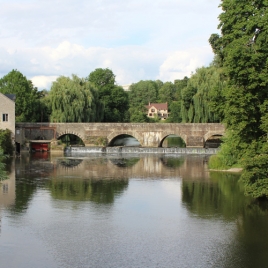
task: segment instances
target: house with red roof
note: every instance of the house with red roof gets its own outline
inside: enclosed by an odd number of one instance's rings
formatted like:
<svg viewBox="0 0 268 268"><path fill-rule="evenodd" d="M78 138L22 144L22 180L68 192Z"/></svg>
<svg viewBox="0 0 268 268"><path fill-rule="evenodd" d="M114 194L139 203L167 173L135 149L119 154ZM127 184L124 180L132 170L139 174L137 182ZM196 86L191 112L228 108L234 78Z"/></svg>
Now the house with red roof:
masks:
<svg viewBox="0 0 268 268"><path fill-rule="evenodd" d="M150 118L156 118L156 117L162 120L163 120L167 119L169 115L168 110L168 104L167 102L165 103L148 103L150 104L146 106L147 110L147 116Z"/></svg>

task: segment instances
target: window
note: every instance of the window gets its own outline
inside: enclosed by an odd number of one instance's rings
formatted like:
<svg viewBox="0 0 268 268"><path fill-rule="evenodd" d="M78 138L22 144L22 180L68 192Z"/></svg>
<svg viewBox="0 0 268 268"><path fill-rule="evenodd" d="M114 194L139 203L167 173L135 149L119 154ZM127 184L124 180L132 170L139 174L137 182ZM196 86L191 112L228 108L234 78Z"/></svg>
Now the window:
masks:
<svg viewBox="0 0 268 268"><path fill-rule="evenodd" d="M8 114L2 114L2 120L3 122L7 122L8 120Z"/></svg>
<svg viewBox="0 0 268 268"><path fill-rule="evenodd" d="M151 109L151 112L155 112L155 109Z"/></svg>

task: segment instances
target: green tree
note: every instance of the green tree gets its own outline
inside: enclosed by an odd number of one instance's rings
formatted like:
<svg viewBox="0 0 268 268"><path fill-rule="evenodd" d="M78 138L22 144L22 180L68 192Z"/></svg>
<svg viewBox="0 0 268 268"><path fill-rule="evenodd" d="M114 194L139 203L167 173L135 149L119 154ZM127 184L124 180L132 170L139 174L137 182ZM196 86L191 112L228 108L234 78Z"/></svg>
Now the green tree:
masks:
<svg viewBox="0 0 268 268"><path fill-rule="evenodd" d="M176 89L175 85L171 82L166 82L159 88L158 95L158 99L160 103L168 103L168 106L170 106L173 100L174 101L175 99L175 95Z"/></svg>
<svg viewBox="0 0 268 268"><path fill-rule="evenodd" d="M129 119L128 111L129 105L128 94L124 91L122 87L115 85L115 76L111 70L107 68L105 69L98 68L90 73L87 80L94 84L98 92L100 100L103 106L103 111L104 115L102 121L105 122L127 122Z"/></svg>
<svg viewBox="0 0 268 268"><path fill-rule="evenodd" d="M147 123L151 122L150 118L147 116L145 106L141 107L140 106L138 107L133 107L129 109L130 118L130 122L137 123Z"/></svg>
<svg viewBox="0 0 268 268"><path fill-rule="evenodd" d="M161 83L154 81L149 80L147 81L140 81L137 83L131 85L129 91L129 99L131 100L130 105L130 107L138 107L141 105L148 105L149 102L153 103L157 102L158 98L159 85L161 85Z"/></svg>
<svg viewBox="0 0 268 268"><path fill-rule="evenodd" d="M4 165L3 161L5 157L4 154L0 146L0 181L6 179L7 179L7 175L5 169L5 163Z"/></svg>
<svg viewBox="0 0 268 268"><path fill-rule="evenodd" d="M209 39L214 41L214 51L222 60L223 69L228 79L228 83L223 90L226 105L224 115L224 119L229 134L225 140L225 150L221 150L220 154L223 159L233 159L228 163L232 165L239 163L243 165L245 171L244 180L247 186L247 193L251 194L255 197L268 196L267 190L256 190L257 188L262 189L267 187L267 183L260 183L260 180L266 181L268 177L267 169L263 169L264 165L268 166L268 158L264 149L267 142L267 110L268 88L268 30L267 26L268 16L267 10L268 4L267 0L254 0L250 2L243 0L222 0L221 3L222 12L219 17L220 21L219 27L221 31L221 36L213 36ZM250 170L256 170L252 165L258 165L259 162L261 172L257 179ZM248 158L248 160L243 161L242 158ZM251 165L252 158L255 161Z"/></svg>
<svg viewBox="0 0 268 268"><path fill-rule="evenodd" d="M109 91L109 94L105 95L102 96L101 101L103 102L104 106L104 117L103 121L106 122L126 122L129 120L128 113L129 104L128 95L124 90L122 87L114 85ZM106 92L108 93L108 89Z"/></svg>
<svg viewBox="0 0 268 268"><path fill-rule="evenodd" d="M170 111L170 115L169 116L166 120L167 123L178 123L182 122L181 111L181 101L173 101L169 107Z"/></svg>
<svg viewBox="0 0 268 268"><path fill-rule="evenodd" d="M222 94L222 89L225 83L222 75L221 74L221 69L217 68L214 66L210 66L208 67L203 67L196 70L196 73L191 76L187 83L187 86L182 89L181 94L181 114L183 122L189 122L204 123L217 122L221 121L224 107L224 98Z"/></svg>
<svg viewBox="0 0 268 268"><path fill-rule="evenodd" d="M18 71L17 70L13 70L7 74L7 75L0 79L0 92L4 94L16 94L16 104L15 113L17 122L35 122L39 121L40 117L40 96L36 87L35 88L30 80L29 80Z"/></svg>
<svg viewBox="0 0 268 268"><path fill-rule="evenodd" d="M87 78L87 80L95 84L95 85L98 89L100 94L100 97L102 97L102 92L105 96L105 89L107 89L109 91L111 87L113 87L115 84L115 76L111 70L107 68L106 69L98 68L91 72Z"/></svg>
<svg viewBox="0 0 268 268"><path fill-rule="evenodd" d="M51 111L50 122L96 122L101 121L102 117L101 110L101 106L98 99L98 95L95 88L93 84L72 74L72 78L61 76L53 83L49 94L51 107Z"/></svg>
<svg viewBox="0 0 268 268"><path fill-rule="evenodd" d="M51 106L49 92L46 90L41 90L43 91L39 91L40 103L39 112L40 116L40 120L37 121L41 122L49 122L50 118L51 110Z"/></svg>
<svg viewBox="0 0 268 268"><path fill-rule="evenodd" d="M0 129L0 148L5 155L12 155L14 150L14 148L12 144L11 133L12 132L8 129Z"/></svg>

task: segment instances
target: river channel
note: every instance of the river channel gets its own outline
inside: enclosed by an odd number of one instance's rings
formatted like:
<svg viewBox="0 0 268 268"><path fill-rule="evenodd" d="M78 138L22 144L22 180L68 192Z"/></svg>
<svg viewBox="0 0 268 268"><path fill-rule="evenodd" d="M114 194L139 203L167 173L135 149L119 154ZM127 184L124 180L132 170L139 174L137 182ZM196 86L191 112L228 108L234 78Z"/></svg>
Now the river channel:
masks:
<svg viewBox="0 0 268 268"><path fill-rule="evenodd" d="M218 267L235 268L268 267L268 216L266 203L258 203L243 195L243 187L239 181L239 174L210 172L207 166L208 156L204 155L152 154L89 154L68 156L45 153L25 153L8 164L9 179L0 183L0 267L17 268L64 267L68 268L81 267L119 268L128 267L199 268Z"/></svg>

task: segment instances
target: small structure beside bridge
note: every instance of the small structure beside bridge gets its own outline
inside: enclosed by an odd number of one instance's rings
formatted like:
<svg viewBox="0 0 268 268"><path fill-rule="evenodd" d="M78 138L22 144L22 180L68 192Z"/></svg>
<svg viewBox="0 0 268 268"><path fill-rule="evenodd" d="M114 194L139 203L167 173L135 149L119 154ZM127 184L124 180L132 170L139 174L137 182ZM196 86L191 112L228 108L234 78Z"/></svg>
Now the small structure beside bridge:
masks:
<svg viewBox="0 0 268 268"><path fill-rule="evenodd" d="M17 144L24 145L29 142L42 143L46 143L48 144L59 139L63 136L69 134L75 135L81 139L86 146L109 146L119 135L128 135L132 136L138 140L142 147L162 147L164 139L173 134L180 137L184 140L186 147L195 147L204 148L207 140L214 136L223 136L225 132L225 128L223 124L217 123L16 123L16 135L15 139Z"/></svg>

